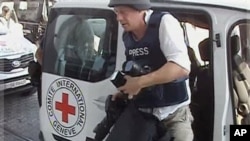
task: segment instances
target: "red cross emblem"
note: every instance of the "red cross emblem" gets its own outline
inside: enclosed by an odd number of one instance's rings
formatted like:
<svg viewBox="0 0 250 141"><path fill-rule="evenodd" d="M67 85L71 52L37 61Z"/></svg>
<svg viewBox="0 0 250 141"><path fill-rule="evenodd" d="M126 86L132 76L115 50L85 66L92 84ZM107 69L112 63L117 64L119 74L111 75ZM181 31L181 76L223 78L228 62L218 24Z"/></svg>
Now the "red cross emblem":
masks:
<svg viewBox="0 0 250 141"><path fill-rule="evenodd" d="M69 105L68 101L69 103L69 95L66 93L62 93L62 102L56 102L55 107L56 109L62 112L62 121L66 123L68 123L68 116L69 114L74 115L75 115L75 107L70 105Z"/></svg>

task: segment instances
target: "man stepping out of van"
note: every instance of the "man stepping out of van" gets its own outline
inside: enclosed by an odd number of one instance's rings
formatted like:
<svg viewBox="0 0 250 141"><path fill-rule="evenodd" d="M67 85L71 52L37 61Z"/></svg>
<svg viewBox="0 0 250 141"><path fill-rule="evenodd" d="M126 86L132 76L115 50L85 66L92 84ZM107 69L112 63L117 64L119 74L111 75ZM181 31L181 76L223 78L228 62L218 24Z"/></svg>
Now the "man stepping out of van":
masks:
<svg viewBox="0 0 250 141"><path fill-rule="evenodd" d="M193 132L191 126L193 118L189 109L190 97L190 91L186 82L190 71L190 62L188 57L187 48L184 41L183 32L177 19L173 17L170 13L162 13L151 10L151 5L149 0L110 0L109 7L113 7L118 21L124 29L123 40L125 48L126 61L142 62L152 69L150 73L135 77L125 75L126 83L117 89L122 93L113 94L112 101L123 94L127 94L129 99L133 99L137 108L141 111L152 114L162 122L170 135L173 141L193 141ZM149 91L140 91L144 88L150 87L155 86Z"/></svg>

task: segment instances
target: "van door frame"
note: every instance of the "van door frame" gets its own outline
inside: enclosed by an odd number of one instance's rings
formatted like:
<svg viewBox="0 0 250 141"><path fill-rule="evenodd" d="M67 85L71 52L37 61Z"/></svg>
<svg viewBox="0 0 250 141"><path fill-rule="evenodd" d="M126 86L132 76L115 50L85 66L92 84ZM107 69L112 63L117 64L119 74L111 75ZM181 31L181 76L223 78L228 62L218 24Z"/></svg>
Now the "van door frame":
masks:
<svg viewBox="0 0 250 141"><path fill-rule="evenodd" d="M228 44L228 34L232 25L236 22L242 19L245 19L246 17L244 13L247 11L234 8L228 8L224 7L224 9L215 8L210 8L210 12L213 16L215 22L213 22L213 41L214 67L214 79L215 101L215 110L214 133L214 139L212 140L229 141L230 139L230 125L234 123L232 103L232 95L230 91L231 89L229 84L231 79L227 72L231 72L228 68L228 51L229 53Z"/></svg>

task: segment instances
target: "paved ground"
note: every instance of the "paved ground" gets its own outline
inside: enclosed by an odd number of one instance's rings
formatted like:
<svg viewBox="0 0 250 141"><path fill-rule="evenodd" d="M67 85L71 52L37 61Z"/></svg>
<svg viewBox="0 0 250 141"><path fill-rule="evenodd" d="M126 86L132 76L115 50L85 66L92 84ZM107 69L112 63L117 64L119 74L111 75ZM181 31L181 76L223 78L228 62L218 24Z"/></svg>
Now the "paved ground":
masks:
<svg viewBox="0 0 250 141"><path fill-rule="evenodd" d="M24 96L25 95L17 94L9 95L4 97L0 97L0 141L39 141L38 136L40 130L39 127L39 108L37 98L37 93L32 94Z"/></svg>

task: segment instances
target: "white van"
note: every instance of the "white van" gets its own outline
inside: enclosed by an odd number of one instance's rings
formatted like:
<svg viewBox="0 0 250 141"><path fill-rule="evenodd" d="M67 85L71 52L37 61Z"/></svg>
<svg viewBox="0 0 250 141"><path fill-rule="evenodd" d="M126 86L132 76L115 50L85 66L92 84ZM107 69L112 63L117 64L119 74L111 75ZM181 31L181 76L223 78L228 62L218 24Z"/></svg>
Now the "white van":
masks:
<svg viewBox="0 0 250 141"><path fill-rule="evenodd" d="M40 109L40 128L45 141L93 141L95 134L93 131L97 124L102 120L105 115L104 105L107 96L116 92L117 90L110 81L112 74L117 70L121 70L123 61L125 60L124 51L124 46L121 38L123 30L116 20L116 16L112 8L107 7L109 0L79 0L78 2L71 0L65 1L58 1L51 11L47 27L44 51L42 79L42 105ZM250 2L246 0L212 0L208 1L194 0L152 0L153 9L163 11L169 12L179 20L183 28L186 41L191 53L190 58L192 63L190 77L190 87L192 91L192 100L190 107L195 120L193 126L195 141L230 141L230 125L234 125L249 124L250 118L250 97L248 93L250 80L250 72L249 68L250 60Z"/></svg>

